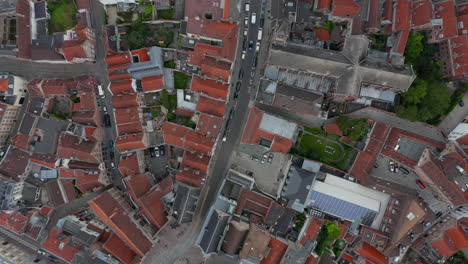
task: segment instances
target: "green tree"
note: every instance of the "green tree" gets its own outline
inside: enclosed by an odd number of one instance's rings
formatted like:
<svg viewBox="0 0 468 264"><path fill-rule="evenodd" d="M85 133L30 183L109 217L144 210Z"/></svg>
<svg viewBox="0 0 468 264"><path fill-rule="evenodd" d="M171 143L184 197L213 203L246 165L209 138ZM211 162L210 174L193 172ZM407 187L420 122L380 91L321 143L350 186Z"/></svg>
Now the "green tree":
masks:
<svg viewBox="0 0 468 264"><path fill-rule="evenodd" d="M420 56L424 49L424 45L423 43L424 39L424 35L423 35L419 33L412 33L414 34L410 34L410 35L407 42L405 52L405 56L410 59L412 59L416 58Z"/></svg>
<svg viewBox="0 0 468 264"><path fill-rule="evenodd" d="M315 253L320 256L322 255L326 247L330 246L331 243L337 239L341 232L339 226L334 222L330 222L322 226L320 233L318 234L317 241L317 245L315 249Z"/></svg>
<svg viewBox="0 0 468 264"><path fill-rule="evenodd" d="M407 119L411 121L417 121L418 119L418 109L417 105L412 105L404 106L406 105L401 105L397 107L396 112L397 116L402 118Z"/></svg>
<svg viewBox="0 0 468 264"><path fill-rule="evenodd" d="M146 41L148 37L148 34L149 30L147 25L143 23L142 23L141 19L138 19L131 24L127 32L124 36L125 41L128 43L130 49L132 50L142 48L146 46Z"/></svg>
<svg viewBox="0 0 468 264"><path fill-rule="evenodd" d="M161 102L164 107L170 111L171 106L170 108L169 96L168 91L164 89L163 91L162 89L161 96Z"/></svg>
<svg viewBox="0 0 468 264"><path fill-rule="evenodd" d="M420 79L416 79L412 85L408 90L408 91L402 94L403 99L405 104L417 104L421 102L421 99L425 97L427 93L427 89L428 83L424 80Z"/></svg>

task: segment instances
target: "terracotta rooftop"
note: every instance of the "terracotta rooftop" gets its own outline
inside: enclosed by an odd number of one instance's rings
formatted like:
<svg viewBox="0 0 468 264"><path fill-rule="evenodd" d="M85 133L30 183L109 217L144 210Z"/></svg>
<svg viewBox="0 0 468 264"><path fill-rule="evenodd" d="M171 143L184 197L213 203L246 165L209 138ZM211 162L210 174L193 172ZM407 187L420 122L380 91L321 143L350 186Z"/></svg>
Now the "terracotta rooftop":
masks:
<svg viewBox="0 0 468 264"><path fill-rule="evenodd" d="M411 16L411 27L412 29L429 28L433 25L431 25L432 13L432 5L431 1L427 0L418 0L420 1L415 1L412 3Z"/></svg>
<svg viewBox="0 0 468 264"><path fill-rule="evenodd" d="M367 259L371 260L373 263L378 264L387 264L388 262L387 258L379 251L368 244L364 242L363 242L358 249L355 250L358 254Z"/></svg>
<svg viewBox="0 0 468 264"><path fill-rule="evenodd" d="M231 64L227 62L219 61L217 59L209 57L205 57L201 65L201 70L200 74L205 75L209 78L210 78L228 83L231 73Z"/></svg>
<svg viewBox="0 0 468 264"><path fill-rule="evenodd" d="M141 197L138 203L141 205L143 213L144 213L151 223L155 225L159 230L168 222L167 213L165 206L162 200L163 197L172 191L173 187L172 177L165 177L161 182L151 189L148 193Z"/></svg>
<svg viewBox="0 0 468 264"><path fill-rule="evenodd" d="M142 78L141 83L143 91L143 92L147 93L146 92L160 91L158 90L164 89L164 76L162 75L160 76L154 76L146 77Z"/></svg>
<svg viewBox="0 0 468 264"><path fill-rule="evenodd" d="M131 107L115 109L114 116L115 114L115 119L117 124L125 124L129 123L140 122L140 112L139 107L135 106L134 106L132 107Z"/></svg>
<svg viewBox="0 0 468 264"><path fill-rule="evenodd" d="M139 162L138 161L137 154L135 153L131 153L133 154L126 155L122 155L119 163L119 167L118 168L120 173L125 177L142 173L140 170Z"/></svg>
<svg viewBox="0 0 468 264"><path fill-rule="evenodd" d="M451 77L458 77L466 75L468 72L468 54L466 51L468 48L468 34L463 34L449 40L451 50L450 51L452 60L451 63ZM467 17L466 21L461 22L458 24L468 24L468 15L465 16Z"/></svg>
<svg viewBox="0 0 468 264"><path fill-rule="evenodd" d="M187 33L202 36L221 39L218 35L222 35L224 30L222 28L216 29L211 29L212 24L219 24L219 20L223 19L227 19L229 15L228 8L229 10L229 2L225 2L227 6L222 5L220 1L216 1L214 2L206 0L201 1L189 0L185 2L185 14L187 21ZM210 28L208 31L206 28Z"/></svg>
<svg viewBox="0 0 468 264"><path fill-rule="evenodd" d="M14 147L10 147L3 158L0 164L0 174L16 182L20 181L20 178L25 171L29 163L29 157L28 153L24 151Z"/></svg>
<svg viewBox="0 0 468 264"><path fill-rule="evenodd" d="M31 42L30 19L30 2L27 0L18 0L16 4L16 12L17 14L16 19L17 37L18 55L20 58L29 59L31 58Z"/></svg>
<svg viewBox="0 0 468 264"><path fill-rule="evenodd" d="M268 246L270 250L268 254L260 263L261 264L280 264L285 254L288 247L288 245L280 240L279 240L275 238L271 238L270 242L269 242Z"/></svg>
<svg viewBox="0 0 468 264"><path fill-rule="evenodd" d="M409 0L397 0L396 2L395 15L395 19L393 25L393 29L394 31L405 30L409 30L411 26L410 22L411 18L411 3L413 3Z"/></svg>
<svg viewBox="0 0 468 264"><path fill-rule="evenodd" d="M59 140L59 144L57 150L57 156L61 158L79 160L94 163L100 163L100 160L93 154L97 149L98 147L96 142L88 141L84 141L79 137L71 135L67 133L62 133Z"/></svg>
<svg viewBox="0 0 468 264"><path fill-rule="evenodd" d="M213 80L207 79L203 79L197 76L192 77L191 90L194 91L200 92L206 94L211 97L226 100L226 99L228 95L228 90L229 86L220 82Z"/></svg>
<svg viewBox="0 0 468 264"><path fill-rule="evenodd" d="M359 11L360 8L358 4L353 0L334 0L333 3L332 15L337 17L348 18L354 18Z"/></svg>
<svg viewBox="0 0 468 264"><path fill-rule="evenodd" d="M141 173L143 174L138 174L129 176L124 179L128 187L128 191L132 196L134 200L138 200L138 199L149 191L153 185L153 182L150 175L147 173Z"/></svg>
<svg viewBox="0 0 468 264"><path fill-rule="evenodd" d="M333 0L318 0L316 9L320 10L321 11L329 12L331 11L332 1Z"/></svg>
<svg viewBox="0 0 468 264"><path fill-rule="evenodd" d="M242 189L239 197L237 206L235 212L240 215L245 210L256 213L264 218L267 214L271 204L274 201L267 197L246 189Z"/></svg>
<svg viewBox="0 0 468 264"><path fill-rule="evenodd" d="M115 257L121 262L124 264L133 264L140 263L141 259L135 252L126 245L124 241L117 236L117 235L114 234L110 236L110 237L103 246L103 249L110 253Z"/></svg>
<svg viewBox="0 0 468 264"><path fill-rule="evenodd" d="M442 232L438 239L432 240L431 243L432 247L436 250L438 254L447 258L453 255L456 251L460 250L464 250L468 249L468 237L467 235L459 224L455 224L455 226L449 228Z"/></svg>
<svg viewBox="0 0 468 264"><path fill-rule="evenodd" d="M328 133L331 133L339 136L343 136L343 132L342 131L336 123L331 123L333 124L328 124L324 126L324 130Z"/></svg>
<svg viewBox="0 0 468 264"><path fill-rule="evenodd" d="M149 51L145 48L141 48L141 49L131 51L132 56L137 56L138 58L138 62L142 62L149 61L150 59L148 52Z"/></svg>
<svg viewBox="0 0 468 264"><path fill-rule="evenodd" d="M185 137L190 130L192 130L187 127L168 122L164 122L162 126L162 130L164 134L164 139L167 144L182 148L184 147Z"/></svg>
<svg viewBox="0 0 468 264"><path fill-rule="evenodd" d="M128 214L112 196L109 192L104 192L98 196L93 200L89 202L89 206L92 208L96 215L100 218L135 252L142 257L152 248L152 244L133 222Z"/></svg>
<svg viewBox="0 0 468 264"><path fill-rule="evenodd" d="M25 229L28 222L28 217L27 217L20 213L16 211L12 213L11 214L7 221L7 227L12 231L19 234L23 233Z"/></svg>
<svg viewBox="0 0 468 264"><path fill-rule="evenodd" d="M140 104L139 102L140 98L138 94L136 93L130 93L132 94L121 95L117 95L112 97L112 105L116 108L123 108L135 106L139 106Z"/></svg>
<svg viewBox="0 0 468 264"><path fill-rule="evenodd" d="M223 117L225 113L226 108L225 101L218 100L214 99L204 96L200 96L198 102L196 110L204 113L211 114L216 116Z"/></svg>
<svg viewBox="0 0 468 264"><path fill-rule="evenodd" d="M397 38L392 50L392 52L402 55L404 55L405 50L408 39L410 34L410 30L403 30L397 33Z"/></svg>
<svg viewBox="0 0 468 264"><path fill-rule="evenodd" d="M250 228L241 250L239 253L239 258L241 259L252 258L256 260L260 260L266 257L268 251L268 247L271 237L269 233L265 229L260 226L256 224L251 222L250 224Z"/></svg>
<svg viewBox="0 0 468 264"><path fill-rule="evenodd" d="M134 133L136 134L132 134L122 135L117 138L115 143L115 147L121 152L134 150L143 149L147 147L146 138L144 133Z"/></svg>
<svg viewBox="0 0 468 264"><path fill-rule="evenodd" d="M123 53L118 53L113 55L107 56L105 59L107 65L109 66L121 64L127 64L132 62L132 60L130 52L121 52Z"/></svg>
<svg viewBox="0 0 468 264"><path fill-rule="evenodd" d="M190 186L201 187L203 186L207 176L205 172L191 168L187 166L181 166L177 172L175 178L176 182L181 182L190 185Z"/></svg>
<svg viewBox="0 0 468 264"><path fill-rule="evenodd" d="M81 58L81 59L85 58L89 58L90 56L86 51L84 47L86 45L87 45L86 41L78 40L65 40L62 44L60 48L63 55L67 61L72 61L76 58Z"/></svg>
<svg viewBox="0 0 468 264"><path fill-rule="evenodd" d="M201 171L207 172L208 170L209 164L211 157L207 155L200 153L194 153L187 151L184 152L184 153L182 165L188 166Z"/></svg>
<svg viewBox="0 0 468 264"><path fill-rule="evenodd" d="M201 113L199 116L198 122L195 130L197 133L207 137L213 137L213 138L217 137L220 132L223 121L224 120L220 117L204 113Z"/></svg>
<svg viewBox="0 0 468 264"><path fill-rule="evenodd" d="M324 223L324 221L325 220L314 217L313 217L309 224L301 241L301 244L304 245L306 244L307 240L309 240L313 243L316 239Z"/></svg>
<svg viewBox="0 0 468 264"><path fill-rule="evenodd" d="M190 151L193 151L202 153L207 155L211 155L212 149L214 145L214 142L213 138L207 137L204 136L199 134L192 130L190 130L187 134L185 138L185 141L184 148Z"/></svg>
<svg viewBox="0 0 468 264"><path fill-rule="evenodd" d="M135 91L132 86L132 80L128 79L129 80L112 81L110 86L110 90L113 95L122 94L134 93Z"/></svg>
<svg viewBox="0 0 468 264"><path fill-rule="evenodd" d="M71 236L66 236L61 233L58 228L52 228L49 232L47 239L42 243L42 248L50 252L64 260L65 260L71 263L75 255L83 246L79 244L71 242L72 238Z"/></svg>
<svg viewBox="0 0 468 264"><path fill-rule="evenodd" d="M448 0L440 2L434 4L434 19L442 19L443 21L442 25L433 26L432 35L434 40L438 41L451 38L457 35L457 19L455 13L455 4L453 0Z"/></svg>
<svg viewBox="0 0 468 264"><path fill-rule="evenodd" d="M80 111L96 111L97 107L95 96L95 94L91 92L83 92L78 94L80 100L79 103L74 103L72 109L73 112Z"/></svg>

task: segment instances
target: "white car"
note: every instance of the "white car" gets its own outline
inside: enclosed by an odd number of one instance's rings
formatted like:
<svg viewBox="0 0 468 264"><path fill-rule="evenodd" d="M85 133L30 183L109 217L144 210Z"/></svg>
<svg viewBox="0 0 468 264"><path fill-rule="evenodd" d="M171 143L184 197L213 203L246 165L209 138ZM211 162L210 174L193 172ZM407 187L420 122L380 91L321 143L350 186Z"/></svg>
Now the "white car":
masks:
<svg viewBox="0 0 468 264"><path fill-rule="evenodd" d="M246 51L242 51L242 55L241 58L244 59L245 59L246 53Z"/></svg>
<svg viewBox="0 0 468 264"><path fill-rule="evenodd" d="M244 31L244 36L247 36L248 32L248 30L246 28Z"/></svg>
<svg viewBox="0 0 468 264"><path fill-rule="evenodd" d="M103 108L104 113L107 113L107 109L104 105Z"/></svg>
<svg viewBox="0 0 468 264"><path fill-rule="evenodd" d="M246 16L244 22L245 25L247 26L249 22L249 20L248 16Z"/></svg>
<svg viewBox="0 0 468 264"><path fill-rule="evenodd" d="M257 42L256 47L256 52L259 52L260 48L260 44L261 43Z"/></svg>
<svg viewBox="0 0 468 264"><path fill-rule="evenodd" d="M252 13L251 18L251 24L256 24L256 13Z"/></svg>
<svg viewBox="0 0 468 264"><path fill-rule="evenodd" d="M249 3L245 3L245 11L248 12L249 12L250 8L250 4Z"/></svg>
<svg viewBox="0 0 468 264"><path fill-rule="evenodd" d="M111 167L111 168L115 168L115 163L113 162L110 163Z"/></svg>

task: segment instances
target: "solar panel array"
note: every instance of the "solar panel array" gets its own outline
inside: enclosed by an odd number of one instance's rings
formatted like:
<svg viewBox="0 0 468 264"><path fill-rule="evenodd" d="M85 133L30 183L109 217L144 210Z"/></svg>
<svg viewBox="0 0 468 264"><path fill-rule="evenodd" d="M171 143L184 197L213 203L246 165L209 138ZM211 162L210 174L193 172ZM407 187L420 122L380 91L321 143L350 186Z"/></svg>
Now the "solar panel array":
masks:
<svg viewBox="0 0 468 264"><path fill-rule="evenodd" d="M378 213L378 212L334 197L316 191L312 191L309 197L309 201L308 207L312 207L333 215L349 220L353 220L362 219L362 224L369 226L371 225Z"/></svg>

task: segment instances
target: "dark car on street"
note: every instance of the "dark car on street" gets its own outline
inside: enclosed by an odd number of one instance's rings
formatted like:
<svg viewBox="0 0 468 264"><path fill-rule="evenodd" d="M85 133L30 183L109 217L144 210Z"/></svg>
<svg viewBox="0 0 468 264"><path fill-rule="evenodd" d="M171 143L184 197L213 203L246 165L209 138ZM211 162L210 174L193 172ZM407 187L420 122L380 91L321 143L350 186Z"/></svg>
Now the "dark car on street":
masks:
<svg viewBox="0 0 468 264"><path fill-rule="evenodd" d="M165 155L165 149L164 145L160 145L162 146L159 146L160 155L163 156Z"/></svg>
<svg viewBox="0 0 468 264"><path fill-rule="evenodd" d="M255 41L251 40L249 42L248 48L249 46L249 50L253 50L254 46L254 42Z"/></svg>
<svg viewBox="0 0 468 264"><path fill-rule="evenodd" d="M400 166L399 168L402 173L408 175L410 173L408 169L404 167Z"/></svg>
<svg viewBox="0 0 468 264"><path fill-rule="evenodd" d="M105 114L104 117L104 123L106 127L111 127L111 123L110 116L109 114Z"/></svg>

